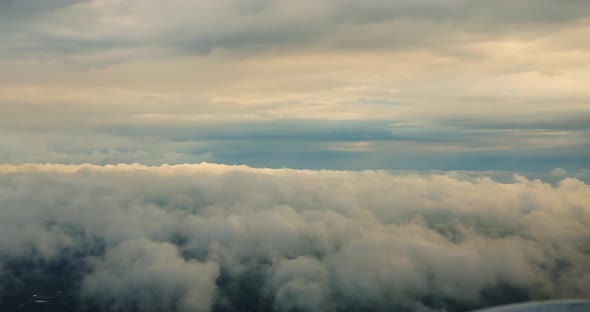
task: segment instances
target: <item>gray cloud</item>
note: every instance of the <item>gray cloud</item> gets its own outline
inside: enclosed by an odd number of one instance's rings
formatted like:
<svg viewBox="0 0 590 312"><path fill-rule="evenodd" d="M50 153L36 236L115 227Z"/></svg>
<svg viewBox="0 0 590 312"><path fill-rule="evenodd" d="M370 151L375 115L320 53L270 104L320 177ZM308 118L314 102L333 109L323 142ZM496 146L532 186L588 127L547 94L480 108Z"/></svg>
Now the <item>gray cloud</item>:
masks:
<svg viewBox="0 0 590 312"><path fill-rule="evenodd" d="M561 112L554 113L550 116L529 115L527 116L512 116L500 118L492 119L485 119L477 116L460 118L442 118L437 122L443 125L461 128L474 129L512 130L534 130L557 131L575 131L588 132L590 129L590 112L584 111L580 111L575 113Z"/></svg>
<svg viewBox="0 0 590 312"><path fill-rule="evenodd" d="M83 296L91 300L98 298L100 306L105 310L131 311L209 311L215 292L215 280L218 274L218 266L214 263L202 263L183 259L175 245L168 243L161 243L145 240L128 240L109 250L95 266L93 273L85 277L82 290Z"/></svg>
<svg viewBox="0 0 590 312"><path fill-rule="evenodd" d="M65 0L42 5L32 1L4 1L0 4L3 8L7 29L21 29L8 48L13 55L19 52L76 54L117 49L142 49L158 47L178 53L201 54L219 50L239 52L258 51L288 51L306 49L401 49L427 47L432 50L447 51L457 44L517 34L538 33L543 27L572 22L588 17L590 6L586 1L570 0L557 2L549 0L489 1L456 0L434 1L394 1L372 0L360 2L354 1L305 1L296 5L278 1L229 1L207 2L172 1L165 4L157 1L128 2L78 1ZM406 29L413 30L410 35Z"/></svg>
<svg viewBox="0 0 590 312"><path fill-rule="evenodd" d="M14 282L4 282L5 291L18 280L27 281L31 278L15 269L15 264L33 259L38 271L48 273L47 265L64 258L83 267L73 271L72 285L82 284L82 301L117 310L208 310L207 306L216 311L238 306L283 311L389 310L393 307L408 311L445 308L452 311L516 300L588 296L590 253L586 247L590 242L590 187L578 179L568 178L565 170L554 171L561 181L556 186L518 176L506 182L498 182L485 177L475 178L458 173L416 175L409 173L399 175L378 171L354 172L276 170L207 164L148 167L137 165L100 166L32 165L0 165L0 263L4 263L4 273L14 275Z"/></svg>
<svg viewBox="0 0 590 312"><path fill-rule="evenodd" d="M259 166L302 168L357 169L443 169L547 171L557 167L581 169L586 167L588 151L587 113L555 113L550 120L548 114L503 116L432 117L417 122L410 119L386 120L370 119L348 120L298 119L254 119L234 120L204 116L194 120L172 120L159 123L120 118L112 121L97 113L84 123L76 122L76 114L49 115L56 118L43 120L49 113L43 110L40 116L25 117L25 108L31 107L23 104L23 108L0 110L6 112L6 123L0 126L0 136L7 148L0 152L0 160L11 163L40 162L109 164L114 163L141 163L151 165L166 163L192 163L206 161Z"/></svg>
<svg viewBox="0 0 590 312"><path fill-rule="evenodd" d="M0 31L4 44L0 48L0 139L4 144L0 157L3 162L117 163L122 162L151 164L208 161L259 166L310 168L390 168L461 169L549 170L557 166L576 170L588 166L587 59L586 35L588 5L587 1L484 1L478 0L362 1L305 1L294 4L281 1L98 1L62 0L44 4L26 0L0 2Z"/></svg>

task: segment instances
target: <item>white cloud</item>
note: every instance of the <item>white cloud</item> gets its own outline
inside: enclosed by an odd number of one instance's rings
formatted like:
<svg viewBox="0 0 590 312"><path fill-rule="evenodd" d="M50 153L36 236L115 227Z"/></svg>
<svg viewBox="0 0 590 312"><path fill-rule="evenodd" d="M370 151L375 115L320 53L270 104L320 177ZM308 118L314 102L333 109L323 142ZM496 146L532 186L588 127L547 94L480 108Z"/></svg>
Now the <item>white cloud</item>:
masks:
<svg viewBox="0 0 590 312"><path fill-rule="evenodd" d="M180 310L206 306L213 301L222 306L234 306L247 285L262 303L269 299L277 310L330 311L340 308L386 310L393 306L412 310L424 306L434 308L452 304L470 307L494 303L514 295L508 289L523 291L530 298L588 296L590 253L587 248L590 235L590 186L574 178L565 178L556 186L518 176L511 181L502 183L483 177L477 179L459 174L394 174L378 171L357 172L276 170L202 163L198 165L159 166L127 165L105 166L83 165L0 165L0 262L39 258L50 262L65 256L67 250L77 250L79 259L88 263L89 271L84 277L84 299L121 308L154 304L162 309Z"/></svg>
<svg viewBox="0 0 590 312"><path fill-rule="evenodd" d="M202 263L183 259L175 245L168 243L162 243L146 240L127 240L107 251L103 260L99 260L95 266L94 272L84 278L82 289L83 295L91 300L98 298L104 309L124 311L136 310L143 311L209 311L212 304L215 292L215 280L218 274L218 266L214 263Z"/></svg>

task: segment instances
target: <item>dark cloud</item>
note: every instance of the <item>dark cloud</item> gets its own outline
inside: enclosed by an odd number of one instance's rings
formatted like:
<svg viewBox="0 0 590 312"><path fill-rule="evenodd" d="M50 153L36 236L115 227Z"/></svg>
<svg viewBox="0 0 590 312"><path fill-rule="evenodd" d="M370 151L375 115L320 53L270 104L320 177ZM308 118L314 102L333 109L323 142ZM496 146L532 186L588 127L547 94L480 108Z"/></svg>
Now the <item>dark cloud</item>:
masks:
<svg viewBox="0 0 590 312"><path fill-rule="evenodd" d="M471 117L451 118L442 119L437 121L441 125L467 129L496 130L528 130L551 131L574 131L586 133L590 130L590 112L582 111L569 113L563 112L558 112L553 114L514 116L493 119L489 118L487 119L476 116Z"/></svg>
<svg viewBox="0 0 590 312"><path fill-rule="evenodd" d="M46 14L70 7L79 3L89 2L92 0L64 0L46 1L24 0L0 0L0 15L6 18L22 18L26 19L40 15Z"/></svg>
<svg viewBox="0 0 590 312"><path fill-rule="evenodd" d="M158 47L178 53L206 54L219 49L243 53L255 51L283 51L313 49L392 49L425 48L441 51L458 43L485 40L511 34L523 33L587 18L590 7L587 1L569 0L556 2L551 0L487 1L481 0L409 1L306 1L296 6L278 1L268 1L172 2L164 4L155 0L132 4L121 2L100 2L96 5L71 9L73 4L89 2L68 0L46 2L30 1L4 1L0 2L7 29L18 30L19 34L3 52L12 51L13 56L16 52L73 54L118 49ZM118 20L127 18L139 25L122 25L129 28L105 31L105 21ZM193 20L185 17L186 12L193 12L199 16ZM149 30L138 33L136 27L142 28L151 23ZM56 33L52 29L67 30ZM412 29L411 34L404 29Z"/></svg>
<svg viewBox="0 0 590 312"><path fill-rule="evenodd" d="M173 126L175 125L152 126L146 127L142 125L115 125L101 129L115 134L132 136L148 134L162 136L172 140L193 140L197 139L220 140L257 140L320 141L356 141L379 140L437 140L434 138L422 137L418 134L414 135L402 129L398 133L392 124L396 121L371 120L336 121L323 120L304 119L300 120L277 120L265 122L227 123L217 125Z"/></svg>
<svg viewBox="0 0 590 312"><path fill-rule="evenodd" d="M236 121L193 122L156 124L137 122L102 122L107 125L91 125L92 121L78 121L76 114L60 116L47 107L43 116L55 115L55 119L25 122L16 118L7 119L0 134L8 148L0 153L0 159L5 162L21 163L28 162L88 163L99 164L138 162L153 165L165 163L191 163L207 161L275 168L381 169L508 170L545 172L557 167L576 170L588 167L588 124L585 114L554 114L552 119L535 116L516 116L512 118L439 118L419 123L406 120L357 120L341 121L313 119L298 119L261 120L250 122ZM5 111L16 116L26 116L26 105L11 112L10 108ZM92 118L104 116L97 112Z"/></svg>
<svg viewBox="0 0 590 312"><path fill-rule="evenodd" d="M338 16L344 20L371 23L380 22L397 18L414 18L438 21L465 21L489 23L494 27L494 22L522 24L531 23L549 23L569 21L589 16L585 10L590 8L589 4L582 0L568 0L561 2L557 2L550 0L518 0L514 1L502 0L493 2L482 0L421 0L409 2L403 1L371 0L362 2L349 0L341 2L335 11L339 12Z"/></svg>

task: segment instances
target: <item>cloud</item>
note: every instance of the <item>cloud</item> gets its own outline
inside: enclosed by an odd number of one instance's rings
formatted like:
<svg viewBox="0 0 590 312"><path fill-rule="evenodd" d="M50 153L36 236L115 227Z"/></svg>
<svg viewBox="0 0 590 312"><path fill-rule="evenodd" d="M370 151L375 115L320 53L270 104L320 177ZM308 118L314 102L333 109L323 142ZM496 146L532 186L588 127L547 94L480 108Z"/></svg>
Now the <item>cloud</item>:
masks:
<svg viewBox="0 0 590 312"><path fill-rule="evenodd" d="M546 116L528 116L508 117L503 120L487 120L473 116L470 118L443 119L439 121L440 123L457 127L472 129L485 129L524 130L551 131L556 134L563 133L567 131L582 131L586 132L590 130L588 123L590 116L587 112L562 112L554 114L552 119L546 118Z"/></svg>
<svg viewBox="0 0 590 312"><path fill-rule="evenodd" d="M322 119L286 119L221 116L214 117L194 115L185 117L152 115L145 119L104 118L100 115L85 123L70 121L76 116L39 114L39 117L25 117L28 105L18 108L1 109L7 122L0 126L0 137L7 149L0 151L0 161L10 163L45 162L74 164L89 163L101 165L116 163L142 163L147 165L192 163L204 161L232 164L245 164L258 167L317 169L385 169L502 170L546 172L557 167L575 170L587 167L588 143L588 132L583 121L587 114L554 114L553 120L530 115L502 118L494 116L479 120L477 116L418 120L409 118L332 120Z"/></svg>
<svg viewBox="0 0 590 312"><path fill-rule="evenodd" d="M77 301L108 309L205 310L223 311L235 307L264 310L345 311L390 309L409 310L463 310L499 302L549 297L588 296L588 191L589 127L589 1L580 0L471 0L363 1L335 0L286 2L272 0L166 1L58 0L44 3L32 0L0 0L0 143L0 161L16 164L52 162L83 165L0 165L0 288L9 296L36 284L64 290ZM207 164L168 166L204 161L278 168L357 169L385 168L538 171L514 178L511 172L352 172L277 170ZM151 279L164 281L152 286Z"/></svg>
<svg viewBox="0 0 590 312"><path fill-rule="evenodd" d="M588 2L576 0L560 1L540 0L500 1L460 0L380 1L301 1L295 4L278 1L100 1L60 0L47 4L25 1L0 1L0 33L5 44L0 47L0 137L11 145L0 153L0 162L114 163L135 161L148 164L194 162L202 160L275 167L320 168L338 158L330 168L346 169L396 167L411 168L402 159L420 158L420 154L452 150L455 155L439 155L415 168L456 169L549 170L557 166L572 169L588 168L588 148L589 50L584 37L589 31ZM198 139L209 148L177 148L177 141ZM372 147L370 153L355 144L364 141ZM531 155L548 155L549 160L531 159ZM485 165L458 168L471 162ZM310 164L305 159L320 158Z"/></svg>
<svg viewBox="0 0 590 312"><path fill-rule="evenodd" d="M202 163L198 165L157 166L129 165L0 165L0 258L5 276L1 290L26 289L33 283L64 288L79 302L120 310L220 310L233 308L315 311L360 310L388 311L392 306L407 311L444 308L455 311L519 300L588 296L589 285L590 186L560 169L560 182L552 184L517 176L500 183L484 175L460 173L390 173L383 171L348 172L253 168ZM37 283L55 278L55 263L70 262L69 274L58 275L61 283ZM18 269L26 265L34 270Z"/></svg>
<svg viewBox="0 0 590 312"><path fill-rule="evenodd" d="M103 259L96 264L93 273L84 278L82 289L83 296L90 299L99 298L99 305L105 305L101 307L108 310L129 311L209 311L215 292L215 280L218 274L218 266L214 263L201 263L183 259L175 245L168 243L162 243L146 240L128 240L107 251Z"/></svg>
<svg viewBox="0 0 590 312"><path fill-rule="evenodd" d="M572 0L557 4L551 0L535 1L528 0L495 2L460 0L393 1L371 0L360 3L353 1L303 1L295 5L279 1L234 1L196 2L181 0L170 1L165 4L158 1L127 2L117 1L78 1L68 0L42 5L27 1L4 1L0 3L10 25L26 25L27 29L11 49L27 47L44 47L35 53L75 54L114 49L149 49L154 47L189 54L206 54L221 50L240 53L305 49L410 49L426 45L443 50L454 44L530 31L536 28L575 22L588 17L588 5L585 1ZM403 29L412 29L413 36Z"/></svg>
<svg viewBox="0 0 590 312"><path fill-rule="evenodd" d="M268 284L270 294L276 294L276 306L278 310L285 311L299 310L306 311L321 311L332 310L334 307L330 305L328 281L328 273L325 267L321 262L314 258L302 256L294 259L285 259L280 261L269 279Z"/></svg>

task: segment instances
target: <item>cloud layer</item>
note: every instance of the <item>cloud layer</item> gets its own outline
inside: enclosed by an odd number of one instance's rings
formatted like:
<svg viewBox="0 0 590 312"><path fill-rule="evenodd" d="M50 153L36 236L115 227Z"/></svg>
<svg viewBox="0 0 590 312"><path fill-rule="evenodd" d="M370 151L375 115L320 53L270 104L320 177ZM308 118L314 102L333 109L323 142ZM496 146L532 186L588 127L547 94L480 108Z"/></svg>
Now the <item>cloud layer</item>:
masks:
<svg viewBox="0 0 590 312"><path fill-rule="evenodd" d="M518 300L589 296L590 284L590 186L575 178L564 178L554 185L517 176L504 183L483 176L454 173L394 174L382 171L351 172L278 170L204 164L149 167L138 165L97 166L39 165L0 165L0 268L3 293L26 289L35 281L68 289L81 305L120 311L224 311L235 308L287 311L391 311L392 307L409 311L446 310L457 311ZM56 263L66 263L67 274L56 277Z"/></svg>
<svg viewBox="0 0 590 312"><path fill-rule="evenodd" d="M58 0L47 3L31 0L2 0L0 8L0 104L0 139L6 147L0 150L0 163L42 162L107 164L120 162L153 164L210 161L268 167L354 169L449 169L546 171L558 167L574 170L588 169L590 156L590 90L590 46L586 37L590 30L590 4L583 0L433 0L299 1L295 4L274 0L158 1Z"/></svg>

